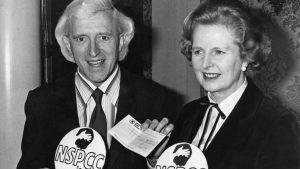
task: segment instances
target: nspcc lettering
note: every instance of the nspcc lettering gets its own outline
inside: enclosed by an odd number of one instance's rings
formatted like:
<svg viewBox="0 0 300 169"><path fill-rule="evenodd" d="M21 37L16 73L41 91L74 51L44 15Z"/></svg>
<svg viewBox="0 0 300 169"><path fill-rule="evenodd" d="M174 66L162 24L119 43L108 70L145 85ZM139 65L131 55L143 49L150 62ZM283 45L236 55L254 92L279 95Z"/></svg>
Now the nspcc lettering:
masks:
<svg viewBox="0 0 300 169"><path fill-rule="evenodd" d="M90 169L102 169L103 164L104 166L105 159L105 155L101 154L95 154L94 152L90 152L86 153L84 150L73 147L71 147L65 146L60 144L57 149L56 152L55 157L55 161L60 161L58 162L64 163L70 165L77 166L80 164L85 167L83 168Z"/></svg>

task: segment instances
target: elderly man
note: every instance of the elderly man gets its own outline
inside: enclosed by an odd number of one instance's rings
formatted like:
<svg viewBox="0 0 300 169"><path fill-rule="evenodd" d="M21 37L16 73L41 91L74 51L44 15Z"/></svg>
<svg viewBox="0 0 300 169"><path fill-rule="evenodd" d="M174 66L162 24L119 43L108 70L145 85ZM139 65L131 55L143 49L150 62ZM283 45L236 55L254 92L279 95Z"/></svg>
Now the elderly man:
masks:
<svg viewBox="0 0 300 169"><path fill-rule="evenodd" d="M63 55L69 61L77 64L78 71L53 83L44 85L29 92L25 107L26 121L24 129L22 144L22 156L17 167L18 169L39 168L54 168L54 158L56 149L61 139L71 130L80 126L88 126L92 127L100 132L107 144L108 149L107 160L104 168L113 169L138 169L147 168L146 159L139 155L126 149L106 132L128 114L129 114L142 123L147 119L162 119L164 116L169 117L168 114L173 116L172 106L168 91L156 83L134 75L121 68L117 63L124 59L128 50L128 46L134 35L134 28L133 21L117 10L113 6L109 0L75 0L67 6L56 27L55 34ZM162 127L155 128L159 131L167 133L173 128L166 125L168 121L166 117L160 123ZM100 96L100 107L98 106L95 95ZM159 122L154 120L154 124Z"/></svg>

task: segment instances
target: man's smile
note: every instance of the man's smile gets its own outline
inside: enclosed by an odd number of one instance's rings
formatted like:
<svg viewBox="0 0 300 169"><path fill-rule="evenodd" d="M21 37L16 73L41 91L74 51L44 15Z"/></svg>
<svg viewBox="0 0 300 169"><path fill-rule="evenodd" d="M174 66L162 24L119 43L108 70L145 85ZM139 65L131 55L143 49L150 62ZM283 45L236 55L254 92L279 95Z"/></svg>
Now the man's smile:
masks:
<svg viewBox="0 0 300 169"><path fill-rule="evenodd" d="M88 64L93 67L99 67L104 64L105 60L106 59L98 59L100 60L88 61L87 62Z"/></svg>

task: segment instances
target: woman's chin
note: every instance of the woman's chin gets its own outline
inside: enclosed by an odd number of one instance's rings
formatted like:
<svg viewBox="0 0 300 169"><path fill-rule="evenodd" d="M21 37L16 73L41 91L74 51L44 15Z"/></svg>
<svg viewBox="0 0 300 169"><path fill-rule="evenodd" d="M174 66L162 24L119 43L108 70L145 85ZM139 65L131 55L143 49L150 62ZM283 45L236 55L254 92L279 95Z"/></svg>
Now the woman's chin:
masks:
<svg viewBox="0 0 300 169"><path fill-rule="evenodd" d="M214 83L204 82L206 83L202 83L201 85L204 89L206 91L210 92L214 92L218 90L220 88L219 83Z"/></svg>

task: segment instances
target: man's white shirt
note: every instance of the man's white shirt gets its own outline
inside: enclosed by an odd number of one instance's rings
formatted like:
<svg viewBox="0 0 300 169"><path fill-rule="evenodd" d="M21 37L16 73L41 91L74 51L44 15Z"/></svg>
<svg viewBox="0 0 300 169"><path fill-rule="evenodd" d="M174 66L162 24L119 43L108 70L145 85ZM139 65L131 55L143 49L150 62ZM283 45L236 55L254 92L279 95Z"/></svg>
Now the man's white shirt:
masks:
<svg viewBox="0 0 300 169"><path fill-rule="evenodd" d="M79 125L82 127L88 127L90 122L91 116L96 105L96 104L92 96L91 96L93 92L97 87L84 77L78 70L75 76L76 96L77 109L79 121ZM113 126L115 122L117 111L118 100L120 87L120 83L121 73L118 65L113 72L98 88L103 92L102 101L102 108L106 116L107 124L107 130L110 130ZM109 148L110 146L112 137L108 133L107 138L107 142Z"/></svg>

